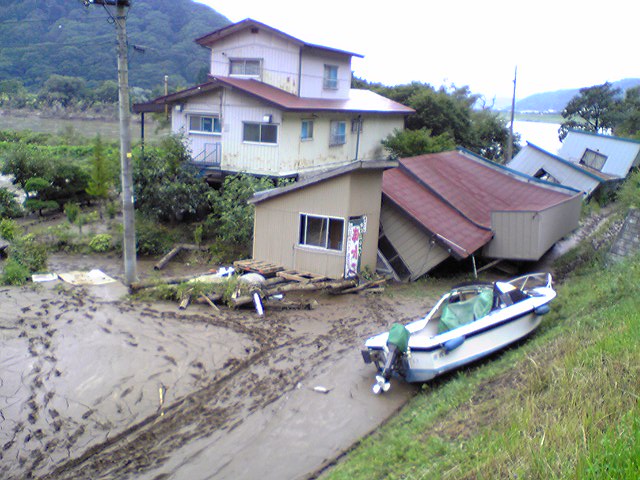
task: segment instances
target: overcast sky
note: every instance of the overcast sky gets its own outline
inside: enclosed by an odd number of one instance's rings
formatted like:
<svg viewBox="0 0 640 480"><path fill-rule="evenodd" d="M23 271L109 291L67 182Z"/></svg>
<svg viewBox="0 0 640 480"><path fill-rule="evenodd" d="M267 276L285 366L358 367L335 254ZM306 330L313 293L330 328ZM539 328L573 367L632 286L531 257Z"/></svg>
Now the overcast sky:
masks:
<svg viewBox="0 0 640 480"><path fill-rule="evenodd" d="M364 54L364 59L354 58L351 66L357 76L389 85L420 81L436 86L454 84L458 86L468 85L473 92L483 94L489 103L494 96L510 98L512 94L514 70L518 66L517 98L521 99L534 93L587 86L640 76L640 58L638 36L638 18L640 3L636 0L538 0L534 1L512 0L398 0L394 1L326 0L301 1L229 0L195 0L209 5L234 22L250 17L307 42Z"/></svg>

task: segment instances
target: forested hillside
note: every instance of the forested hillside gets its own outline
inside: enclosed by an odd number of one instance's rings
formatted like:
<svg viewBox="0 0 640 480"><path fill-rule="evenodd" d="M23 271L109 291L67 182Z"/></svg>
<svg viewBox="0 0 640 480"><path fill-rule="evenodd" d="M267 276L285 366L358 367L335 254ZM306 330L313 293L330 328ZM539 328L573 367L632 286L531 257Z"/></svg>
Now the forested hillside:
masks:
<svg viewBox="0 0 640 480"><path fill-rule="evenodd" d="M516 102L516 111L522 112L527 111L545 112L549 111L560 112L564 109L571 99L579 93L579 87L572 89L568 89L534 94ZM640 85L640 79L635 78L611 82L613 88L619 88L623 96L627 89L636 87Z"/></svg>
<svg viewBox="0 0 640 480"><path fill-rule="evenodd" d="M53 74L84 78L90 83L116 79L116 44L115 29L103 7L96 5L85 7L81 0L0 0L0 80L15 79L22 81L26 87L36 90ZM207 51L194 43L194 39L230 23L228 19L207 6L188 0L132 0L127 21L129 43L130 85L151 88L161 85L165 74L169 74L172 85L186 86L194 83L206 73L209 59Z"/></svg>

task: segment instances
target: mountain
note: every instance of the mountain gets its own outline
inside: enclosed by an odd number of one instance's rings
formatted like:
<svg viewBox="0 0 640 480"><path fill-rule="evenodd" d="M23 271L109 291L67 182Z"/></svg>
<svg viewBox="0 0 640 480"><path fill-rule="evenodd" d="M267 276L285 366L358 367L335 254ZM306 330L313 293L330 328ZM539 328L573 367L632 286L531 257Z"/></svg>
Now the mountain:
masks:
<svg viewBox="0 0 640 480"><path fill-rule="evenodd" d="M52 74L83 77L90 83L116 79L116 33L109 14L104 7L97 5L84 6L82 0L0 0L0 80L19 79L28 87L36 89ZM146 88L162 85L165 75L169 75L171 86L194 84L208 70L209 58L208 51L194 43L194 39L231 23L228 19L208 6L188 0L132 0L127 17L127 29L129 44L129 77L131 85Z"/></svg>
<svg viewBox="0 0 640 480"><path fill-rule="evenodd" d="M575 88L535 94L525 98L516 102L515 109L520 112L528 111L543 112L561 112L570 100L579 93L580 88ZM612 83L613 88L620 88L623 95L626 90L640 85L640 79L638 78L620 80Z"/></svg>

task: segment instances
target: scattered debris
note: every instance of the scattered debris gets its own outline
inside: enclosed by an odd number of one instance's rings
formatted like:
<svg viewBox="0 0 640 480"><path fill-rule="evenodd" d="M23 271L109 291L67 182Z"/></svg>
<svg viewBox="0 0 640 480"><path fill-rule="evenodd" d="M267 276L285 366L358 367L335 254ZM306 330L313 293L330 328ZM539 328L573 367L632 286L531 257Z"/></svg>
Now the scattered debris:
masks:
<svg viewBox="0 0 640 480"><path fill-rule="evenodd" d="M190 244L178 244L169 252L161 259L154 265L154 270L161 270L170 261L183 250L188 250L192 251L205 249L206 248L201 246Z"/></svg>
<svg viewBox="0 0 640 480"><path fill-rule="evenodd" d="M101 285L116 282L116 280L110 277L100 270L98 269L94 269L88 272L75 271L58 274L59 278L68 283L75 285Z"/></svg>
<svg viewBox="0 0 640 480"><path fill-rule="evenodd" d="M323 386L317 386L312 389L316 392L326 394L330 392L331 389L329 389Z"/></svg>
<svg viewBox="0 0 640 480"><path fill-rule="evenodd" d="M32 277L32 281L35 283L46 282L53 281L58 279L58 275L54 273L44 273L40 274L33 274Z"/></svg>

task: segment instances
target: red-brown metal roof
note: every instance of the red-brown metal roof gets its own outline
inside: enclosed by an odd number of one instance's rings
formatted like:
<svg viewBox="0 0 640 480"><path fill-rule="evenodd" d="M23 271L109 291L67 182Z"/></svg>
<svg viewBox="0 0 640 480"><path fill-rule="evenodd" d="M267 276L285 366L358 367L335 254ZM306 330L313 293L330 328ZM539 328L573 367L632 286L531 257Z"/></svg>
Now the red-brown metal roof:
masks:
<svg viewBox="0 0 640 480"><path fill-rule="evenodd" d="M486 160L475 158L460 151L449 151L440 153L423 155L399 160L400 166L396 169L385 172L383 178L383 193L429 231L446 239L450 245L454 244L462 248L453 249L459 256L466 257L491 240L491 213L495 211L541 211L571 199L572 195L535 183L535 179L517 177L502 167Z"/></svg>
<svg viewBox="0 0 640 480"><path fill-rule="evenodd" d="M173 94L157 98L146 104L140 104L134 105L134 112L153 111L151 105L173 103L214 90L221 87L230 87L268 103L284 111L319 112L348 112L378 114L400 114L405 115L413 113L413 109L368 90L351 89L348 99L303 98L267 84L253 79L242 79L231 77L210 77L211 81Z"/></svg>
<svg viewBox="0 0 640 480"><path fill-rule="evenodd" d="M425 188L400 167L386 171L383 175L382 189L384 196L437 238L438 243L451 250L454 255L459 258L465 258L489 242L492 237L492 232L474 224L440 199L431 191Z"/></svg>
<svg viewBox="0 0 640 480"><path fill-rule="evenodd" d="M414 113L413 109L368 90L350 89L349 99L331 99L299 97L283 90L253 79L242 79L230 77L218 77L213 78L223 84L234 87L246 93L273 104L284 110L293 111L344 111L370 113L392 113L407 114Z"/></svg>

